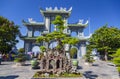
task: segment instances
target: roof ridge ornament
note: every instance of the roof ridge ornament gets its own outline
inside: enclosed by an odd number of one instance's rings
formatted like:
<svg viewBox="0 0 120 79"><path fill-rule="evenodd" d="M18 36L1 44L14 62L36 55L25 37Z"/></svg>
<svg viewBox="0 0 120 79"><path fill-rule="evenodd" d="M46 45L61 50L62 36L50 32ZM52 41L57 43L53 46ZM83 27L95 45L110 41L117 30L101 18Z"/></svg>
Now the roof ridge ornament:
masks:
<svg viewBox="0 0 120 79"><path fill-rule="evenodd" d="M58 11L58 8L56 7L53 9L56 11Z"/></svg>
<svg viewBox="0 0 120 79"><path fill-rule="evenodd" d="M72 11L72 7L70 7L68 11Z"/></svg>
<svg viewBox="0 0 120 79"><path fill-rule="evenodd" d="M78 25L79 24L83 24L83 19L79 19Z"/></svg>
<svg viewBox="0 0 120 79"><path fill-rule="evenodd" d="M31 23L35 23L37 22L32 19L34 18L28 18L28 21Z"/></svg>
<svg viewBox="0 0 120 79"><path fill-rule="evenodd" d="M48 6L47 8L46 6L46 10L49 10Z"/></svg>
<svg viewBox="0 0 120 79"><path fill-rule="evenodd" d="M89 23L88 19L85 24L88 24Z"/></svg>
<svg viewBox="0 0 120 79"><path fill-rule="evenodd" d="M79 19L78 25L79 24L83 24L84 19L83 21L83 19ZM84 23L86 25L90 22L88 20Z"/></svg>
<svg viewBox="0 0 120 79"><path fill-rule="evenodd" d="M63 8L63 11L66 11L66 8Z"/></svg>
<svg viewBox="0 0 120 79"><path fill-rule="evenodd" d="M47 11L52 11L52 7L48 7L50 8L46 8Z"/></svg>
<svg viewBox="0 0 120 79"><path fill-rule="evenodd" d="M60 7L60 10L63 11L63 7Z"/></svg>

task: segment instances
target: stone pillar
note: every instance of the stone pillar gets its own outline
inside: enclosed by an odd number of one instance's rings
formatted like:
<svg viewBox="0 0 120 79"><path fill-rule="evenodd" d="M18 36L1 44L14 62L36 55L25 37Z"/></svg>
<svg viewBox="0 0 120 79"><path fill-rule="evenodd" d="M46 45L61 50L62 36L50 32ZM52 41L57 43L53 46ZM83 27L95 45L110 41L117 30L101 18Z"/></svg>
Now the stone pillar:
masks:
<svg viewBox="0 0 120 79"><path fill-rule="evenodd" d="M45 17L45 26L47 31L50 32L50 28L51 30L50 25L50 17Z"/></svg>
<svg viewBox="0 0 120 79"><path fill-rule="evenodd" d="M79 46L77 54L77 59L80 59L81 57L81 51Z"/></svg>
<svg viewBox="0 0 120 79"><path fill-rule="evenodd" d="M56 25L54 25L54 31L57 31Z"/></svg>
<svg viewBox="0 0 120 79"><path fill-rule="evenodd" d="M28 36L29 37L33 37L34 33L33 32L33 28L32 27L28 27L27 37Z"/></svg>
<svg viewBox="0 0 120 79"><path fill-rule="evenodd" d="M86 42L84 42L86 41L82 42L80 46L81 54L82 58L86 53Z"/></svg>
<svg viewBox="0 0 120 79"><path fill-rule="evenodd" d="M60 68L62 71L62 60L60 60Z"/></svg>
<svg viewBox="0 0 120 79"><path fill-rule="evenodd" d="M31 42L26 42L24 43L25 53L32 51L32 46Z"/></svg>
<svg viewBox="0 0 120 79"><path fill-rule="evenodd" d="M68 32L71 36L71 30L69 28Z"/></svg>
<svg viewBox="0 0 120 79"><path fill-rule="evenodd" d="M83 29L81 28L82 29L78 30L77 34L79 34L76 36L80 37L84 37Z"/></svg>
<svg viewBox="0 0 120 79"><path fill-rule="evenodd" d="M65 21L64 26L67 26L67 18L64 17L64 23ZM64 29L64 33L68 33L67 30L69 29L65 28L67 29Z"/></svg>

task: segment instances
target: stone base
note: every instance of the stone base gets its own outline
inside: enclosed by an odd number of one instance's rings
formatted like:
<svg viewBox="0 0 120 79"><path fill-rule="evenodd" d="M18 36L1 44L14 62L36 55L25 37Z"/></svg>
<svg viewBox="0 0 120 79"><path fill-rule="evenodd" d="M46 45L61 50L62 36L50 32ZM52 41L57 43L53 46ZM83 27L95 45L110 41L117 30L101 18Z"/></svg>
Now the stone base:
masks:
<svg viewBox="0 0 120 79"><path fill-rule="evenodd" d="M18 62L17 61L16 66L24 66L25 64L25 62Z"/></svg>
<svg viewBox="0 0 120 79"><path fill-rule="evenodd" d="M79 77L76 78L72 77L74 78L30 78L33 79L86 79L82 77L80 78L81 77L77 78Z"/></svg>

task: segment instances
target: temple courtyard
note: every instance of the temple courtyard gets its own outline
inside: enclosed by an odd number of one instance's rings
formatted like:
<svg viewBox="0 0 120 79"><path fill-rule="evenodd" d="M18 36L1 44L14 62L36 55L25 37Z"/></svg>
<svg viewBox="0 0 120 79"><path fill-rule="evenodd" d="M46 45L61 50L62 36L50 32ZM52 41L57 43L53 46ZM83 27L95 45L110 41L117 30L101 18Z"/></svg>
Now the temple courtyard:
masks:
<svg viewBox="0 0 120 79"><path fill-rule="evenodd" d="M104 61L98 60L97 61L92 64L94 65L89 65L85 64L83 60L81 60L80 62L79 60L79 65L78 69L82 74L83 72L83 77L79 78L80 79L119 79L119 76L115 66L113 66ZM40 70L38 69L34 69L36 70L31 69L31 66L30 61L27 61L26 64L26 66L16 66L14 62L2 62L2 65L0 65L0 79L31 79L37 70L38 71ZM68 79L72 79L74 78L70 78Z"/></svg>

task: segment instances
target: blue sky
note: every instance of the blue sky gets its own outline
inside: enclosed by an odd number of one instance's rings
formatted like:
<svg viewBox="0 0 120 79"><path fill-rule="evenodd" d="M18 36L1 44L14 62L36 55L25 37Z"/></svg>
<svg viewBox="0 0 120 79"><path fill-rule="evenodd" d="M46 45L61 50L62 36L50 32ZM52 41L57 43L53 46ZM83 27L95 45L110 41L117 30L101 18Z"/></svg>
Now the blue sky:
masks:
<svg viewBox="0 0 120 79"><path fill-rule="evenodd" d="M79 19L86 19L84 20L90 19L90 30L92 34L96 29L97 29L106 24L108 24L110 26L114 26L118 28L120 28L120 0L0 0L0 16L3 16L9 19L10 20L16 22L14 23L20 26L20 30L23 35L26 35L27 30L26 29L23 25L22 22L23 18L26 22L28 18L32 18L36 21L42 22L43 21L43 17L40 13L40 8L46 9L44 8L49 7L51 7L50 6L54 8L55 7L59 7L57 8L64 7L68 9L71 7L73 7L73 9L71 15L68 20L69 23L74 23L78 22ZM19 48L23 47L23 42L21 39L20 41L17 45L18 49ZM89 31L88 27L87 27L84 32L85 32L85 35L89 35Z"/></svg>

